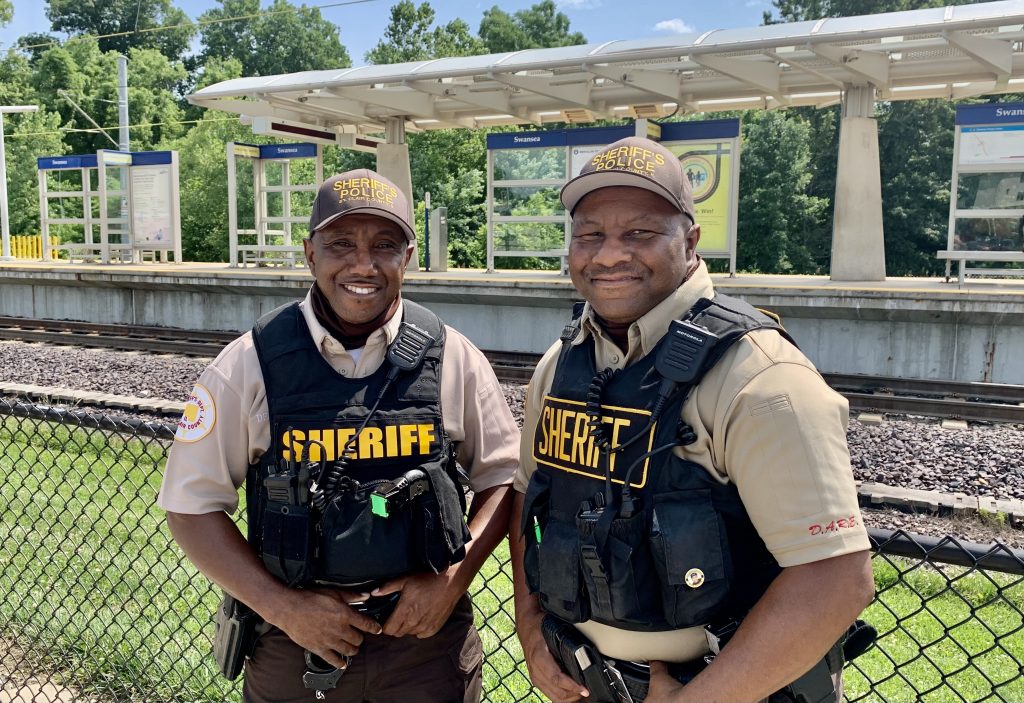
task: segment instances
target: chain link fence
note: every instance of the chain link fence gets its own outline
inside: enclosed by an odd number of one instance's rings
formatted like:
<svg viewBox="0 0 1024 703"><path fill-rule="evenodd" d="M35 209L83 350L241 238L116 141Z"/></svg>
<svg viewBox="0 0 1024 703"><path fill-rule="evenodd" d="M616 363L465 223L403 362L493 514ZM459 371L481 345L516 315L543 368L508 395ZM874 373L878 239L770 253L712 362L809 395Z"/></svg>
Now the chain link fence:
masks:
<svg viewBox="0 0 1024 703"><path fill-rule="evenodd" d="M0 399L0 701L7 703L240 701L240 686L218 676L210 652L213 633L212 615L221 595L183 558L168 534L162 512L155 505L164 460L173 437L173 426ZM1000 546L982 547L906 534L872 532L877 598L864 617L880 631L877 645L846 668L846 694L849 701L1024 701L1024 585L1024 554ZM493 703L542 700L530 686L514 629L508 547L501 545L471 588L485 650L484 700Z"/></svg>

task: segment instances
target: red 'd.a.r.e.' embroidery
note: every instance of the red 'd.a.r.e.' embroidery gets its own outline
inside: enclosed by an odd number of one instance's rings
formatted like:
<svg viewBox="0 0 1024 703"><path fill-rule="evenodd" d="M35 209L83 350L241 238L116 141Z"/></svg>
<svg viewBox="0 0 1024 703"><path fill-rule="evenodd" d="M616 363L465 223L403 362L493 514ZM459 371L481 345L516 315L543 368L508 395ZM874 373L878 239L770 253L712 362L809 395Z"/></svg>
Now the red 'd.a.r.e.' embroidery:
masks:
<svg viewBox="0 0 1024 703"><path fill-rule="evenodd" d="M808 529L811 535L819 535L837 532L839 530L851 528L857 525L857 515L852 515L846 518L840 518L823 525L821 524L814 524L809 526Z"/></svg>

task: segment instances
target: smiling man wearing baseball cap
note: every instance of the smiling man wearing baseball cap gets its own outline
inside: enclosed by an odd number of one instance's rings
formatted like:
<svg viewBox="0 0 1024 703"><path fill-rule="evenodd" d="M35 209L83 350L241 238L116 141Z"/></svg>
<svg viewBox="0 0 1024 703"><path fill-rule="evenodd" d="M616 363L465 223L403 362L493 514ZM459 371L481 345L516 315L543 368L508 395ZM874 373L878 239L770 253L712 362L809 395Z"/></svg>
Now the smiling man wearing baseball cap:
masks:
<svg viewBox="0 0 1024 703"><path fill-rule="evenodd" d="M511 530L517 628L534 684L556 703L575 700L675 702L840 701L845 634L873 594L867 535L860 518L846 440L847 400L831 390L777 322L743 302L717 293L697 249L700 233L691 187L675 154L653 141L633 136L605 147L561 191L561 201L573 217L568 262L572 282L587 302L539 364L528 389Z"/></svg>
<svg viewBox="0 0 1024 703"><path fill-rule="evenodd" d="M407 195L380 174L364 169L333 176L318 189L304 247L314 281L306 298L263 315L252 330L228 346L200 377L170 453L159 498L176 542L199 569L234 598L225 601L215 652L222 672L233 679L245 663L244 701L251 703L323 700L350 703L474 703L480 699L482 652L466 590L487 556L506 533L511 497L509 488L517 463L518 431L496 378L481 351L428 310L400 297L404 272L416 245ZM243 484L247 494L248 542L231 520ZM468 515L455 461L467 471L473 496Z"/></svg>

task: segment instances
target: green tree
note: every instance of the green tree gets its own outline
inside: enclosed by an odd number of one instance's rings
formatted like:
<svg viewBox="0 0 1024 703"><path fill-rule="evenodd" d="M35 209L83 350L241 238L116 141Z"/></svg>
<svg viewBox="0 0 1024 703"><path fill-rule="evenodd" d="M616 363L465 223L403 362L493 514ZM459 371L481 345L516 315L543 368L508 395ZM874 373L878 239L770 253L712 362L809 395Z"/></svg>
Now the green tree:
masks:
<svg viewBox="0 0 1024 703"><path fill-rule="evenodd" d="M225 144L232 141L248 143L265 143L270 140L254 136L249 128L236 121L201 121L185 135L175 140L164 142L160 147L178 151L179 158L182 242L183 258L188 261L226 261L229 253L227 168ZM241 226L251 228L251 222L246 222L244 212Z"/></svg>
<svg viewBox="0 0 1024 703"><path fill-rule="evenodd" d="M484 12L478 32L481 39L491 52L499 53L527 49L576 45L587 43L583 33L569 31L570 19L563 13L558 11L554 0L543 0L527 9L521 10L510 15L496 5Z"/></svg>
<svg viewBox="0 0 1024 703"><path fill-rule="evenodd" d="M433 27L436 14L428 2L424 2L417 7L411 0L402 0L392 7L390 20L383 37L374 48L366 53L365 58L367 62L375 64L389 64L423 60L448 56L462 56L486 53L488 48L477 38L473 36L468 25L461 19L456 19L441 27Z"/></svg>
<svg viewBox="0 0 1024 703"><path fill-rule="evenodd" d="M879 104L879 144L883 198L883 221L886 244L886 272L894 276L921 275L938 275L944 267L934 253L946 247L949 220L950 190L953 149L955 104L944 100L885 103Z"/></svg>
<svg viewBox="0 0 1024 703"><path fill-rule="evenodd" d="M135 125L154 125L133 127L130 131L132 150L147 150L156 148L160 142L179 136L184 130L180 123L183 118L183 111L175 96L174 89L186 79L186 72L182 63L168 61L166 57L153 49L131 49L129 56L128 98L130 122ZM109 124L117 124L116 118L111 115Z"/></svg>
<svg viewBox="0 0 1024 703"><path fill-rule="evenodd" d="M19 51L27 54L31 63L35 63L46 50L62 43L56 36L45 33L29 33L18 38L16 46Z"/></svg>
<svg viewBox="0 0 1024 703"><path fill-rule="evenodd" d="M199 56L201 64L208 64L213 59L235 58L242 66L241 76L261 76L311 70L347 67L351 65L349 54L340 41L338 27L322 17L319 10L302 5L297 7L286 0L275 0L267 10L261 12L259 0L220 0L221 6L207 11L200 17L200 21L213 23L202 25L200 31L203 49ZM233 17L244 17L244 19L227 19Z"/></svg>
<svg viewBox="0 0 1024 703"><path fill-rule="evenodd" d="M737 260L738 268L749 271L780 273L819 273L819 267L807 243L808 233L819 227L828 203L824 199L807 195L806 189L811 177L808 167L812 159L809 127L804 120L779 112L757 111L747 113L743 125L742 169L740 173Z"/></svg>
<svg viewBox="0 0 1024 703"><path fill-rule="evenodd" d="M14 9L12 0L0 0L0 27L2 27L9 23L13 18Z"/></svg>
<svg viewBox="0 0 1024 703"><path fill-rule="evenodd" d="M111 51L103 53L95 40L83 40L52 48L43 53L33 67L32 84L38 100L49 109L61 115L64 126L70 129L92 129L93 125L72 106L72 99L117 141L118 120L117 103L117 54ZM174 97L174 90L186 77L182 62L172 62L155 49L130 49L129 54L129 115L132 124L156 126L133 127L130 134L133 150L150 150L160 141L175 137L181 132L182 111ZM101 134L86 132L69 132L64 141L74 153L89 153L101 148L113 148L111 141Z"/></svg>
<svg viewBox="0 0 1024 703"><path fill-rule="evenodd" d="M170 60L183 58L195 33L195 27L183 11L172 5L170 0L93 0L89 2L78 0L48 0L47 17L51 20L52 30L69 34L98 36L116 34L98 40L100 51L112 51L127 55L131 48L146 48L158 50ZM160 31L144 31L158 27L169 27Z"/></svg>
<svg viewBox="0 0 1024 703"><path fill-rule="evenodd" d="M66 153L66 148L62 142L58 129L61 124L61 115L41 109L40 112L5 116L5 130L8 134L5 140L5 155L7 163L9 214L12 234L37 234L40 230L36 158L43 156L52 156Z"/></svg>
<svg viewBox="0 0 1024 703"><path fill-rule="evenodd" d="M28 58L23 54L13 51L9 51L4 54L0 54L0 76L4 76L0 83L0 105L24 104L34 97L32 90L32 70Z"/></svg>

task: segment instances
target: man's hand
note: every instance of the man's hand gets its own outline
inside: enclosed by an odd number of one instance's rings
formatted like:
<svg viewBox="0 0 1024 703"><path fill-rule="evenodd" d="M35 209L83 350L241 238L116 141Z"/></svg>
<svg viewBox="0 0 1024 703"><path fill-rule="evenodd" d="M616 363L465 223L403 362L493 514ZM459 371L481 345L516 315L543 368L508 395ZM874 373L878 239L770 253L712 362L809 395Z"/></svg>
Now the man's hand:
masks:
<svg viewBox="0 0 1024 703"><path fill-rule="evenodd" d="M534 686L555 703L570 703L589 696L589 691L565 673L549 650L541 632L541 618L535 618L531 615L518 618L517 626L531 680Z"/></svg>
<svg viewBox="0 0 1024 703"><path fill-rule="evenodd" d="M398 637L413 635L421 639L430 637L437 633L447 621L464 591L453 579L454 566L441 574L422 573L396 579L387 582L372 592L372 596L382 596L401 591L401 596L396 607L384 626L383 633L390 636Z"/></svg>
<svg viewBox="0 0 1024 703"><path fill-rule="evenodd" d="M272 623L284 631L293 642L338 668L344 668L346 664L344 657L355 655L363 641L363 633L380 634L381 626L373 619L352 609L348 604L365 600L368 594L329 589L295 590L289 608L275 617Z"/></svg>
<svg viewBox="0 0 1024 703"><path fill-rule="evenodd" d="M667 666L664 662L656 661L650 661L650 685L648 695L645 700L646 703L671 703L677 700L683 689L683 685L669 675Z"/></svg>

